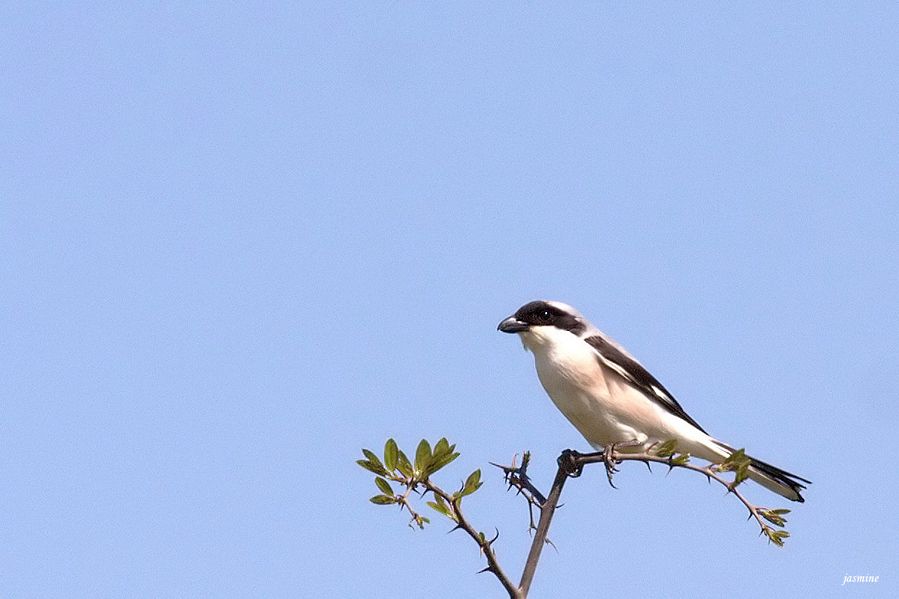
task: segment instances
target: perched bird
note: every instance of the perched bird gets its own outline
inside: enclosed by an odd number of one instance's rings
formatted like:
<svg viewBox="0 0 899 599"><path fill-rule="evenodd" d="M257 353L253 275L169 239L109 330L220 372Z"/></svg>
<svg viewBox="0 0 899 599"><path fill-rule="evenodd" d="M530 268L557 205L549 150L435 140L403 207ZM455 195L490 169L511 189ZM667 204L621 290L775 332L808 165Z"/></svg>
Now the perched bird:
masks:
<svg viewBox="0 0 899 599"><path fill-rule="evenodd" d="M498 324L498 331L518 334L527 350L533 353L539 380L556 406L593 447L610 455L612 451L645 451L655 444L675 439L678 450L715 463L723 462L734 452L734 448L712 437L684 410L671 393L620 345L596 328L571 306L557 301L532 301ZM800 502L805 501L800 493L810 481L751 457L749 478L785 498Z"/></svg>

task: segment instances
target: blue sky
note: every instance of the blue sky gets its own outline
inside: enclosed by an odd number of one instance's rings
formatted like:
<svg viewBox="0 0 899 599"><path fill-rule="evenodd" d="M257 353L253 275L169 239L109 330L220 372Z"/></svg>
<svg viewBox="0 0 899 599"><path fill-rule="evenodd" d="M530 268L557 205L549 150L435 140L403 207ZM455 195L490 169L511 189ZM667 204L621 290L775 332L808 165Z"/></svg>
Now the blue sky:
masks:
<svg viewBox="0 0 899 599"><path fill-rule="evenodd" d="M530 448L535 479L548 486L561 448L588 448L546 398L518 341L495 331L496 323L526 301L540 297L568 301L629 348L711 433L815 482L788 522L793 536L783 550L767 546L736 502L689 473L650 474L640 465L624 465L613 491L598 468L567 486L531 596L759 597L764 596L897 596L896 445L899 308L899 155L897 6L890 2L726 5L688 4L385 3L270 5L6 4L0 11L0 107L0 394L4 406L0 427L0 595L7 597L365 597L503 596L470 542L438 521L423 533L406 528L406 516L369 504L372 479L354 464L361 446L379 448L389 435L411 450L419 438L450 437L463 455L438 478L451 487L472 470ZM466 504L478 527L500 529L499 558L517 576L529 545L525 507L487 470L484 488ZM840 586L845 575L880 575L880 583ZM779 507L786 503L756 486L752 499Z"/></svg>

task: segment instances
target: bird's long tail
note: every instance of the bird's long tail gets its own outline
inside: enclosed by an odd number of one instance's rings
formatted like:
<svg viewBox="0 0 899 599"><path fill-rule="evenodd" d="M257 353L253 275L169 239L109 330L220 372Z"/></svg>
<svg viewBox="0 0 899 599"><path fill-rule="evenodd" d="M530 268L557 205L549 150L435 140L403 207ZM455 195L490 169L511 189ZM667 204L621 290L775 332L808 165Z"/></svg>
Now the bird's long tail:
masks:
<svg viewBox="0 0 899 599"><path fill-rule="evenodd" d="M801 502L805 501L801 493L811 481L762 461L755 458L750 457L749 478L775 493L793 501ZM735 451L735 449L716 440L712 441L727 452L725 458Z"/></svg>

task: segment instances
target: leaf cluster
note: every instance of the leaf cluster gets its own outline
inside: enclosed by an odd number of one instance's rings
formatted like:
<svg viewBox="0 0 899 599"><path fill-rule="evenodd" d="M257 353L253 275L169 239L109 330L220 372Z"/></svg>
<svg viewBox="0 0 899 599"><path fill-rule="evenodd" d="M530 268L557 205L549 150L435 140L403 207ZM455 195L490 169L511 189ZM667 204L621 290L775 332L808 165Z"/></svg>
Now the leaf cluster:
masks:
<svg viewBox="0 0 899 599"><path fill-rule="evenodd" d="M735 475L733 486L738 485L747 479L751 460L745 453L744 449L741 448L733 452L729 457L716 467L717 470L723 472L733 471Z"/></svg>
<svg viewBox="0 0 899 599"><path fill-rule="evenodd" d="M664 458L668 458L669 470L675 466L683 466L689 462L690 454L686 453L679 453L677 450L677 440L671 439L651 449L653 455Z"/></svg>
<svg viewBox="0 0 899 599"><path fill-rule="evenodd" d="M789 514L791 510L783 508L777 509L758 508L758 514L764 519L776 526L781 527L785 526L787 521L784 515ZM784 546L785 539L789 537L790 533L785 530L778 530L770 526L764 525L761 532L767 537L769 541L780 547Z"/></svg>
<svg viewBox="0 0 899 599"><path fill-rule="evenodd" d="M734 451L726 460L719 464L713 464L705 468L688 465L690 454L677 453L677 441L672 439L653 447L650 453L660 458L664 458L670 469L679 466L704 473L710 480L715 479L726 487L728 491L736 494L743 501L750 513L750 517L755 517L761 528L760 533L766 536L770 542L779 547L784 546L784 542L791 535L785 530L779 530L773 527L784 527L787 521L784 516L789 513L789 509L774 509L757 507L747 502L743 496L736 490L739 485L748 479L751 460L742 448ZM723 480L718 476L718 472L734 472L734 477L732 481ZM774 526L769 526L766 521Z"/></svg>
<svg viewBox="0 0 899 599"><path fill-rule="evenodd" d="M431 482L431 477L459 457L460 453L455 451L455 445L442 438L432 446L425 438L418 443L412 461L403 450L399 448L395 440L390 437L385 444L382 458L369 449L362 449L364 459L357 460L358 465L376 475L374 482L380 493L371 497L370 502L379 505L399 505L401 509L405 509L413 516L410 524L422 528L431 520L419 514L409 502L409 495L414 491L421 495L432 494L433 500L425 502L429 507L458 524L460 517L458 511L461 499L477 491L482 486L480 469L473 471L455 493L446 493ZM406 489L396 490L390 483L397 483Z"/></svg>

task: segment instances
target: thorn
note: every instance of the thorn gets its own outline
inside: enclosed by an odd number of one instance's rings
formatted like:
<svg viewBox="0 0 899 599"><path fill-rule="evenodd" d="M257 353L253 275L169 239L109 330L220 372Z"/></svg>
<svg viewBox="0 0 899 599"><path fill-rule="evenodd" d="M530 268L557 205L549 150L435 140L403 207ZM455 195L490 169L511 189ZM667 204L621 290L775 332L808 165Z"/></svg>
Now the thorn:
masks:
<svg viewBox="0 0 899 599"><path fill-rule="evenodd" d="M446 533L449 534L456 531L457 530L462 529L462 527L460 523L457 523L456 526L455 526Z"/></svg>
<svg viewBox="0 0 899 599"><path fill-rule="evenodd" d="M498 528L495 527L495 536L489 541L487 541L487 545L490 546L499 538L500 534Z"/></svg>
<svg viewBox="0 0 899 599"><path fill-rule="evenodd" d="M488 566L481 570L477 572L479 574L487 572L492 572L492 568L488 565Z"/></svg>
<svg viewBox="0 0 899 599"><path fill-rule="evenodd" d="M642 460L643 462L647 467L650 473L652 473L652 471L650 463L648 460Z"/></svg>

